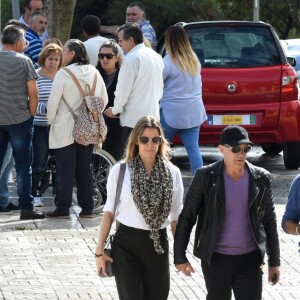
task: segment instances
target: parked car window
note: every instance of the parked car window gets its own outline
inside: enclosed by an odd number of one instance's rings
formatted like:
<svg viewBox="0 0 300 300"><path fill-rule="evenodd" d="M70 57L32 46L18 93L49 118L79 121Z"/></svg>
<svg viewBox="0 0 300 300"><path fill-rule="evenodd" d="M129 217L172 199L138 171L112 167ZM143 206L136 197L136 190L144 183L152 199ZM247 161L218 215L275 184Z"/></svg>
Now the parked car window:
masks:
<svg viewBox="0 0 300 300"><path fill-rule="evenodd" d="M203 67L210 68L229 68L254 67L279 64L279 60L277 50L274 44L270 31L266 28L255 28L219 27L209 28L194 29L188 29L187 32L193 48L197 55Z"/></svg>

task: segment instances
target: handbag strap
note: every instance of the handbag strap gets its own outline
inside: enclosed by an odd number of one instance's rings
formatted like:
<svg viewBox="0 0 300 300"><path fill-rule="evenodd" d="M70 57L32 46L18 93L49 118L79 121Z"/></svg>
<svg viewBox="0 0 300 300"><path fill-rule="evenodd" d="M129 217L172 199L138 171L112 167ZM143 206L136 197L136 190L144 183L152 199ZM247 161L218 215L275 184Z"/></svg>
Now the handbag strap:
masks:
<svg viewBox="0 0 300 300"><path fill-rule="evenodd" d="M69 74L74 81L81 93L83 98L87 95L86 94L82 88L78 80L74 74L70 69L66 68L61 68L64 70ZM92 96L94 96L96 87L97 80L97 76L96 72L98 71L95 71L94 78L93 86L91 91L88 91L88 95L89 94ZM89 88L90 89L89 85L87 85Z"/></svg>
<svg viewBox="0 0 300 300"><path fill-rule="evenodd" d="M126 167L126 163L121 163L120 166L119 176L118 178L116 194L115 201L114 212L116 212L116 209L120 199L120 196L123 183L125 172Z"/></svg>
<svg viewBox="0 0 300 300"><path fill-rule="evenodd" d="M117 206L119 202L120 198L121 191L124 179L126 167L126 163L121 163L120 166L119 174L118 179L116 193L114 209L114 215L116 212ZM106 239L104 246L104 248L108 248L111 247L113 236L115 235L109 234ZM119 226L119 222L117 220L116 222L116 231L117 231Z"/></svg>

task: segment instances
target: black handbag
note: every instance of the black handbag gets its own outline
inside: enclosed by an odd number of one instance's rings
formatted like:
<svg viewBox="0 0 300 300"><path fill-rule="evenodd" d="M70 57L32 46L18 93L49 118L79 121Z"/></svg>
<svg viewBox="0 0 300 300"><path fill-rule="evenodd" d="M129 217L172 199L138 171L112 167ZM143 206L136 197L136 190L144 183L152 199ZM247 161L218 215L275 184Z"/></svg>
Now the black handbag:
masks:
<svg viewBox="0 0 300 300"><path fill-rule="evenodd" d="M111 261L107 260L105 265L106 271L107 276L106 277L101 269L99 276L103 278L108 277L112 277L114 275L113 268L113 263ZM105 244L104 253L109 256L112 257L112 252L111 245L114 235L109 235L107 239Z"/></svg>
<svg viewBox="0 0 300 300"><path fill-rule="evenodd" d="M126 167L126 163L121 163L120 168L119 176L118 178L116 194L114 210L116 213L116 210L118 203L120 199L120 195L124 178ZM105 276L102 270L100 271L99 276L103 278L107 277L111 277L114 276L113 265L112 261L107 260L105 265L106 271L107 276ZM112 251L111 246L113 241L114 235L115 234L110 234L107 238L104 247L104 253L109 256L112 257ZM117 230L118 228L118 223L117 221L116 228Z"/></svg>

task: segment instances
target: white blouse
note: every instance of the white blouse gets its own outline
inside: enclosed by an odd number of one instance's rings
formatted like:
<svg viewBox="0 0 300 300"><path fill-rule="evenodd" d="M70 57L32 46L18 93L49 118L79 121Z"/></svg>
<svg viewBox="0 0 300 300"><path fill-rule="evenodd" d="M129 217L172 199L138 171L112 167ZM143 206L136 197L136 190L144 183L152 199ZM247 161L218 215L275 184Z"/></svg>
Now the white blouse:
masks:
<svg viewBox="0 0 300 300"><path fill-rule="evenodd" d="M131 185L129 167L126 163L126 167L124 179L121 191L120 198L117 208L115 216L117 221L127 226L139 229L150 230L144 219L142 215L138 210L133 200L131 192ZM162 229L168 226L170 222L178 220L178 217L182 209L183 195L184 190L183 185L181 174L179 168L170 163L170 168L173 179L173 190L171 210L169 216L162 225L161 228ZM114 165L109 175L107 185L107 200L105 205L103 211L108 211L114 213L115 198L120 167L120 163L116 163L118 164Z"/></svg>

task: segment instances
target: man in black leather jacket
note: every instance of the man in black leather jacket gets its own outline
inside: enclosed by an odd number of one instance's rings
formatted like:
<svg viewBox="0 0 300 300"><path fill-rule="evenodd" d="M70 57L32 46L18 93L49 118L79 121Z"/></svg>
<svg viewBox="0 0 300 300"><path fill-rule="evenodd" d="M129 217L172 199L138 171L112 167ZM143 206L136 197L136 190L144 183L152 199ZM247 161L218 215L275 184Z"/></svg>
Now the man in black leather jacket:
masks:
<svg viewBox="0 0 300 300"><path fill-rule="evenodd" d="M279 280L280 255L275 210L269 173L265 170L255 166L246 161L247 154L251 149L252 144L245 129L235 125L230 125L223 130L221 134L219 149L225 158L217 162L197 170L189 188L182 211L179 218L176 230L174 245L174 262L178 271L182 272L189 277L194 271L186 256L186 251L193 226L197 223L194 244L194 255L201 259L201 265L206 285L208 300L229 300L233 291L236 300L257 300L262 298L262 267L265 254L267 251L269 271L268 279L271 284L276 284Z"/></svg>

